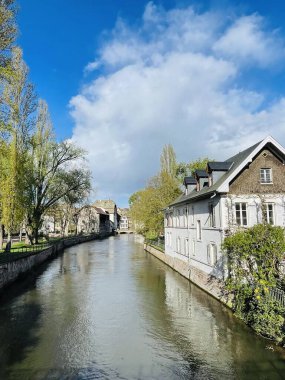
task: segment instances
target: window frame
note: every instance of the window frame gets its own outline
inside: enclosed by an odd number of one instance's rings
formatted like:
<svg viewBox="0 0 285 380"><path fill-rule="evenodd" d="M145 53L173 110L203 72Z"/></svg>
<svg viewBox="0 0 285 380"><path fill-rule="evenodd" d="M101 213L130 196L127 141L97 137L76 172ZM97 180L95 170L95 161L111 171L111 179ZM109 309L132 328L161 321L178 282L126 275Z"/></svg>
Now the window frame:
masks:
<svg viewBox="0 0 285 380"><path fill-rule="evenodd" d="M196 221L196 235L197 241L202 241L202 226L201 221L200 219Z"/></svg>
<svg viewBox="0 0 285 380"><path fill-rule="evenodd" d="M215 209L214 205L213 203L209 203L208 205L209 211L209 225L210 227L215 228L216 226Z"/></svg>
<svg viewBox="0 0 285 380"><path fill-rule="evenodd" d="M274 226L275 224L275 204L272 202L267 202L265 203L266 207L266 223L267 223ZM270 210L269 211L269 206L272 206L272 209ZM272 224L270 221L271 217L272 219ZM270 216L270 211L272 214L272 216Z"/></svg>
<svg viewBox="0 0 285 380"><path fill-rule="evenodd" d="M235 206L234 204L235 210L235 221L238 226L243 227L248 227L248 206L246 202L235 202ZM247 213L246 214L246 223L245 225L243 218L244 220L243 212ZM239 214L240 224L238 221L237 213L238 211L240 215ZM237 210L237 205L239 205L239 210ZM243 210L243 205L245 205L245 210Z"/></svg>
<svg viewBox="0 0 285 380"><path fill-rule="evenodd" d="M260 183L263 184L273 184L272 168L260 168ZM269 181L267 177L269 173Z"/></svg>
<svg viewBox="0 0 285 380"><path fill-rule="evenodd" d="M218 253L217 246L214 242L210 242L207 246L207 261L208 265L212 266L213 267L215 266L218 260Z"/></svg>

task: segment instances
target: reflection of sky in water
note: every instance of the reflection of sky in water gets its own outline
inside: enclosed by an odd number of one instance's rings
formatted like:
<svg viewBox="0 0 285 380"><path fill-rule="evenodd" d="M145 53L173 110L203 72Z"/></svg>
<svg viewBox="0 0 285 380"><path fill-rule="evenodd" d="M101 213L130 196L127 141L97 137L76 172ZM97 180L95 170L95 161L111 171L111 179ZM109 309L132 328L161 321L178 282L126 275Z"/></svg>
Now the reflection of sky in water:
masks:
<svg viewBox="0 0 285 380"><path fill-rule="evenodd" d="M39 271L38 275L32 276L24 289L20 282L13 290L7 290L5 299L0 308L0 378L20 378L62 378L83 379L88 378L163 379L259 378L261 374L270 378L278 378L278 371L284 371L285 367L280 354L265 349L269 342L257 337L218 302L180 276L155 258L145 253L140 245L135 242L132 236L125 235L101 241L91 242L70 248Z"/></svg>

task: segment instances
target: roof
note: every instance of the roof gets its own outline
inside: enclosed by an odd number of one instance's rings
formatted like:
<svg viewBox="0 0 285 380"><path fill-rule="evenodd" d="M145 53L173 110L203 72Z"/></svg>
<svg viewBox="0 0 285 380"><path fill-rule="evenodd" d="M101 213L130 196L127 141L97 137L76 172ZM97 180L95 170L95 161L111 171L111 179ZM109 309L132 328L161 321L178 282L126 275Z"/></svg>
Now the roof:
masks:
<svg viewBox="0 0 285 380"><path fill-rule="evenodd" d="M99 207L93 206L97 213L103 215L108 215L110 214L103 209Z"/></svg>
<svg viewBox="0 0 285 380"><path fill-rule="evenodd" d="M207 174L206 170L195 170L195 175L200 178L207 178L208 176L208 172Z"/></svg>
<svg viewBox="0 0 285 380"><path fill-rule="evenodd" d="M270 136L261 141L244 150L233 156L225 160L224 163L231 164L229 170L222 175L212 186L208 187L204 187L199 191L193 190L187 195L183 194L174 201L169 206L189 201L195 199L206 197L208 197L215 193L224 193L228 191L228 186L231 181L236 177L245 166L249 162L259 153L262 148L269 144L272 145L279 150L285 159L285 149L276 141Z"/></svg>
<svg viewBox="0 0 285 380"><path fill-rule="evenodd" d="M185 186L190 185L196 185L196 179L194 177L190 176L186 177L184 179L184 184Z"/></svg>
<svg viewBox="0 0 285 380"><path fill-rule="evenodd" d="M233 163L234 162L229 161L226 161L222 162L208 162L207 166L210 171L228 171Z"/></svg>
<svg viewBox="0 0 285 380"><path fill-rule="evenodd" d="M115 211L116 205L114 201L112 200L97 200L96 202L95 200L94 206L97 207L101 208L108 212L113 214Z"/></svg>

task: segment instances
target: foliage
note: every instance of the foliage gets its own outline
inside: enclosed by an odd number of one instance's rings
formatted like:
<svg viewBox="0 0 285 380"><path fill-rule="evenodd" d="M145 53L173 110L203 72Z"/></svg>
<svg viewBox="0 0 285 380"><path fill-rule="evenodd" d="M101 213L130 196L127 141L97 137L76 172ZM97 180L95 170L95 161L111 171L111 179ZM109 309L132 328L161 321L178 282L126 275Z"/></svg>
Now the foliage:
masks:
<svg viewBox="0 0 285 380"><path fill-rule="evenodd" d="M13 48L12 61L13 75L8 82L5 83L3 94L3 103L1 109L1 138L2 149L0 152L0 166L1 170L0 175L2 185L0 190L1 220L9 234L20 226L24 218L25 209L24 204L24 187L23 174L26 170L28 142L30 137L30 132L33 126L33 114L36 107L33 87L28 80L28 69L22 59L22 51L18 48Z"/></svg>
<svg viewBox="0 0 285 380"><path fill-rule="evenodd" d="M131 216L137 231L150 239L154 239L163 233L164 209L181 194L181 190L182 176L188 175L189 171L193 171L197 169L204 169L208 160L206 159L207 158L188 163L177 163L175 152L172 146L168 144L164 146L160 158L160 171L157 175L150 179L147 185L144 189L138 191L131 195L129 199L130 209Z"/></svg>
<svg viewBox="0 0 285 380"><path fill-rule="evenodd" d="M11 49L16 37L17 29L15 21L15 17L16 9L14 4L14 0L0 0L0 78L2 81L5 77L6 80L10 78L12 74L11 63Z"/></svg>
<svg viewBox="0 0 285 380"><path fill-rule="evenodd" d="M46 104L42 100L39 105L38 118L37 116L36 130L31 140L31 146L29 152L29 166L26 172L26 196L27 218L26 222L27 232L31 242L38 240L38 232L42 224L42 217L51 207L65 198L72 199L74 202L87 196L90 190L90 172L74 165L76 162L84 157L84 152L69 141L58 143L55 141L51 124Z"/></svg>
<svg viewBox="0 0 285 380"><path fill-rule="evenodd" d="M279 341L285 338L284 329L284 308L271 298L270 293L270 289L276 287L280 279L280 275L279 268L284 256L285 248L285 243L284 230L280 227L272 226L268 224L259 224L245 230L239 230L234 234L225 238L223 245L223 249L227 254L229 273L229 277L227 281L227 288L233 296L233 307L237 315L243 319L259 333L268 337L273 338Z"/></svg>
<svg viewBox="0 0 285 380"><path fill-rule="evenodd" d="M200 158L194 161L188 162L190 163L181 162L177 164L176 169L176 176L179 180L182 183L185 176L192 176L195 171L196 170L203 169L201 170L205 169L208 162L213 160L210 159L206 157L204 158Z"/></svg>
<svg viewBox="0 0 285 380"><path fill-rule="evenodd" d="M160 157L161 171L164 172L168 173L171 177L175 177L176 175L177 162L176 161L176 155L174 149L172 145L169 144L164 146Z"/></svg>
<svg viewBox="0 0 285 380"><path fill-rule="evenodd" d="M157 176L153 177L146 188L137 192L130 197L130 204L131 208L130 211L132 219L135 221L138 231L147 237L151 239L156 237L163 233L163 222L164 218L163 209L180 194L178 183L176 179L172 177L166 172L160 172Z"/></svg>

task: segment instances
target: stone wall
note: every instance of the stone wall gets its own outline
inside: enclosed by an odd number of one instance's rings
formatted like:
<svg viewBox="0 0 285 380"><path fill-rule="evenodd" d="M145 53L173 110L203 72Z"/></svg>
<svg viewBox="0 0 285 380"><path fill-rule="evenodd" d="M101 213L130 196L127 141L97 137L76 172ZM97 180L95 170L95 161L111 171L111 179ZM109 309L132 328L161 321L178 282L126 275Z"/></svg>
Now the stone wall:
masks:
<svg viewBox="0 0 285 380"><path fill-rule="evenodd" d="M264 194L285 193L285 184L284 179L285 171L285 167L281 161L268 149L263 149L259 154L242 172L233 182L230 186L230 194ZM272 184L260 184L260 168L272 168L272 177L273 181Z"/></svg>
<svg viewBox="0 0 285 380"><path fill-rule="evenodd" d="M62 240L50 247L40 252L32 253L31 255L8 262L0 265L0 290L13 282L21 275L29 271L34 267L55 256L66 248L85 242L93 240L110 236L110 234L106 234L101 236L94 235L88 236L79 236Z"/></svg>
<svg viewBox="0 0 285 380"><path fill-rule="evenodd" d="M191 266L187 263L177 258L169 256L150 245L144 244L144 249L165 263L173 269L189 280L202 289L211 295L225 304L228 304L227 299L223 293L224 283L216 278L196 268Z"/></svg>

